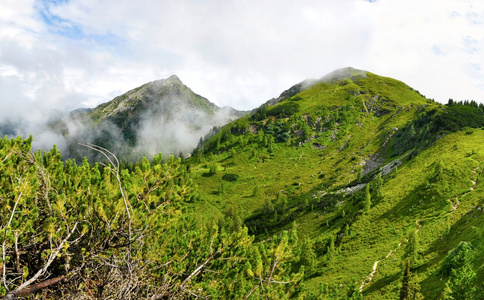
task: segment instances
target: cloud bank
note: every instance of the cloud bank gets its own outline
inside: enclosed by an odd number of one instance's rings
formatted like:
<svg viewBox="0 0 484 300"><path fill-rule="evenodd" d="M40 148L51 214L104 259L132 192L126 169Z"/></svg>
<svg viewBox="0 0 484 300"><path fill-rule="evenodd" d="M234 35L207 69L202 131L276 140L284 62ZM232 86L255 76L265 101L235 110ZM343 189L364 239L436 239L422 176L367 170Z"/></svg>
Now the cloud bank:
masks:
<svg viewBox="0 0 484 300"><path fill-rule="evenodd" d="M444 0L437 3L417 1L366 0L320 1L304 0L296 2L287 0L278 1L194 0L169 1L85 0L70 1L28 0L5 0L0 3L0 120L23 123L26 132L36 133L34 129L41 128L37 120L44 120L55 111L65 112L80 107L93 107L144 83L176 74L192 89L220 106L229 105L238 109L252 109L296 83L308 78L318 78L335 69L349 66L402 80L428 97L444 102L449 98L484 101L484 2L476 0Z"/></svg>

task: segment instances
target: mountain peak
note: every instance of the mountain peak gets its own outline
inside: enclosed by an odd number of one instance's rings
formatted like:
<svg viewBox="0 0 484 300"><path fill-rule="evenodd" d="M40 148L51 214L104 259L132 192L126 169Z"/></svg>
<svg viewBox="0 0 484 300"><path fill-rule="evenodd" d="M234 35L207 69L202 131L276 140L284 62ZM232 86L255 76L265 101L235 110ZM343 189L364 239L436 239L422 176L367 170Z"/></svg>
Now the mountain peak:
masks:
<svg viewBox="0 0 484 300"><path fill-rule="evenodd" d="M295 95L300 92L313 86L318 83L322 82L329 83L334 83L346 79L350 79L363 78L367 77L367 71L357 69L350 67L343 68L337 69L327 74L319 79L307 79L301 82L294 85L290 88L281 93L281 94L278 98L274 98L268 101L266 104L271 105L278 103L286 99Z"/></svg>
<svg viewBox="0 0 484 300"><path fill-rule="evenodd" d="M319 80L317 81L324 82L331 82L340 81L349 78L355 78L366 77L367 71L357 69L350 67L347 67L343 68L337 69L331 72L324 76Z"/></svg>
<svg viewBox="0 0 484 300"><path fill-rule="evenodd" d="M170 82L177 82L182 83L182 82L178 76L174 74L172 75L166 79L165 80L165 81Z"/></svg>
<svg viewBox="0 0 484 300"><path fill-rule="evenodd" d="M171 76L165 79L162 79L156 80L148 84L148 86L162 88L162 87L171 86L181 86L185 85L183 83L177 75L171 75Z"/></svg>

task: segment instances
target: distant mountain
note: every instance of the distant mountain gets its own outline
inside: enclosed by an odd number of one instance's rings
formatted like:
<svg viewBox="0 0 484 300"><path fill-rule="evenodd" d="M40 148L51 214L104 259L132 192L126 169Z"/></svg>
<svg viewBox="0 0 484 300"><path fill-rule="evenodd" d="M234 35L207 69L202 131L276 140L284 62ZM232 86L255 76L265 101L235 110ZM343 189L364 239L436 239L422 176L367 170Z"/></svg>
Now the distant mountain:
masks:
<svg viewBox="0 0 484 300"><path fill-rule="evenodd" d="M220 108L205 98L195 93L183 83L177 76L174 75L166 79L159 80L145 84L92 109L80 109L72 112L70 122L75 124L74 130L69 130L69 126L65 126L67 130L65 135L67 139L71 156L79 158L90 153L76 144L79 142L90 142L112 150L125 157L136 157L142 155L153 155L161 152L165 154L186 155L196 146L199 139L214 127L223 125L247 113L228 107ZM53 124L55 129L59 130L59 124Z"/></svg>

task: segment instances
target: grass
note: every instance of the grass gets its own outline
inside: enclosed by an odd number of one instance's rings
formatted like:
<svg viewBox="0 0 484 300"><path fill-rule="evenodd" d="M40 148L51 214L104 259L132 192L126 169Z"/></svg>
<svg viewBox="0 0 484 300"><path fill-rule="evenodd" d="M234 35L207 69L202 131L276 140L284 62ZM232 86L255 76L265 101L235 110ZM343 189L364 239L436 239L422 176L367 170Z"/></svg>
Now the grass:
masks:
<svg viewBox="0 0 484 300"><path fill-rule="evenodd" d="M206 221L221 219L225 210L234 207L258 240L291 227L295 220L299 235L313 238L317 255L317 271L304 281L301 289L317 293L321 283L347 285L355 278L359 285L371 273L375 262L379 261L374 277L363 288L364 295L371 299L398 299L402 268L406 254L408 236L417 230L419 259L412 270L417 274L425 297L431 299L439 299L446 281L439 273L439 269L448 252L462 241L472 242L479 254L484 250L482 241L484 210L475 208L484 206L480 181L483 169L484 149L480 142L484 139L484 130L468 129L443 136L429 147L394 157L392 146L396 132L410 122L421 111L439 108L439 105L422 97L418 92L398 81L368 73L366 78L346 79L343 84L320 83L264 111L260 111L257 119L243 118L226 126L221 132L237 132L221 141L220 134L211 138L203 157L196 155L187 161L191 166L193 180L198 184L202 200L194 203L194 209L204 213L199 217ZM312 128L312 140L300 143L293 131L291 139L283 143L268 143L263 131L268 122L280 122L294 127L303 120ZM399 159L402 165L384 177L378 196L374 171L359 179L359 173L371 154L381 157L383 165ZM371 183L372 208L367 212L363 212L364 189L352 194L337 193L340 189L357 184L360 180ZM327 251L330 237L334 237L336 250L333 263L329 263ZM484 255L477 255L476 269L483 280ZM224 174L237 174L238 180L230 182L221 180ZM216 173L209 176L209 167L213 162L219 166ZM321 132L314 129L319 121L324 128ZM277 107L294 109L288 117L287 111ZM292 101L298 105L286 105Z"/></svg>

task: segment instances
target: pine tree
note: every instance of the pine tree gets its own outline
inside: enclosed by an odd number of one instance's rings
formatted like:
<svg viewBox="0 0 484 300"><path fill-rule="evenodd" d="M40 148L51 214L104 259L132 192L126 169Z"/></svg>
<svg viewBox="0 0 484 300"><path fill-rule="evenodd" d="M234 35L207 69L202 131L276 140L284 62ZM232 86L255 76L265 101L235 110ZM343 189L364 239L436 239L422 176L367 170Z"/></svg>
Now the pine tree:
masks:
<svg viewBox="0 0 484 300"><path fill-rule="evenodd" d="M305 266L305 274L309 275L313 274L316 268L316 259L317 257L315 251L314 241L311 239L307 237L303 239L301 252L300 264Z"/></svg>
<svg viewBox="0 0 484 300"><path fill-rule="evenodd" d="M264 206L264 211L266 215L269 219L273 217L275 210L275 208L271 200L269 199L267 199Z"/></svg>
<svg viewBox="0 0 484 300"><path fill-rule="evenodd" d="M335 249L335 240L333 235L331 235L329 239L329 243L327 249L326 258L328 266L332 267L334 263Z"/></svg>
<svg viewBox="0 0 484 300"><path fill-rule="evenodd" d="M399 300L412 300L423 299L423 295L420 292L420 286L417 281L417 279L411 272L411 264L410 259L407 259L405 265L403 274L402 285L400 291Z"/></svg>
<svg viewBox="0 0 484 300"><path fill-rule="evenodd" d="M345 226L344 232L344 236L347 236L345 237L349 236L349 226L347 223Z"/></svg>
<svg viewBox="0 0 484 300"><path fill-rule="evenodd" d="M371 200L370 188L370 184L368 183L365 187L365 196L363 205L363 209L365 213L368 213L370 211L372 203Z"/></svg>
<svg viewBox="0 0 484 300"><path fill-rule="evenodd" d="M235 148L231 148L230 151L230 155L232 159L233 164L237 163L236 162L236 156L237 152L236 152Z"/></svg>
<svg viewBox="0 0 484 300"><path fill-rule="evenodd" d="M468 243L462 242L452 254L453 256L450 262L451 266L448 286L451 291L451 297L454 299L476 299L476 281L477 277L473 267L474 253L471 247Z"/></svg>
<svg viewBox="0 0 484 300"><path fill-rule="evenodd" d="M418 260L419 255L418 254L419 243L417 233L413 230L409 235L407 244L405 252L405 257L410 260L410 263L415 265Z"/></svg>
<svg viewBox="0 0 484 300"><path fill-rule="evenodd" d="M400 300L404 300L409 299L409 287L411 274L410 267L410 261L411 260L407 259L405 265L403 276L402 286L400 292Z"/></svg>
<svg viewBox="0 0 484 300"><path fill-rule="evenodd" d="M374 189L376 193L377 197L381 197L382 196L381 192L381 188L383 185L383 180L381 176L381 173L378 173L372 182L372 186Z"/></svg>

